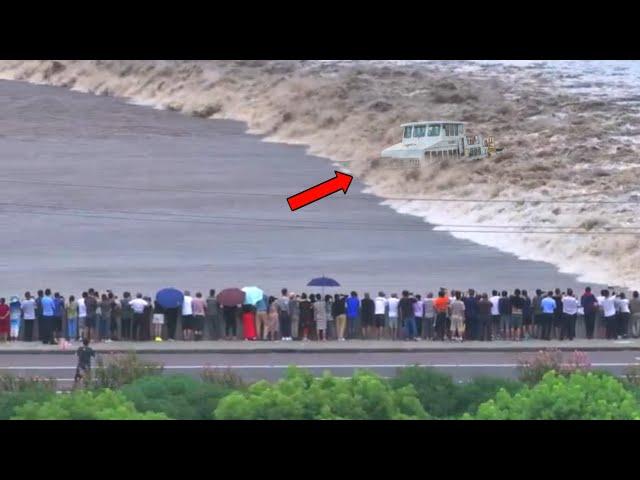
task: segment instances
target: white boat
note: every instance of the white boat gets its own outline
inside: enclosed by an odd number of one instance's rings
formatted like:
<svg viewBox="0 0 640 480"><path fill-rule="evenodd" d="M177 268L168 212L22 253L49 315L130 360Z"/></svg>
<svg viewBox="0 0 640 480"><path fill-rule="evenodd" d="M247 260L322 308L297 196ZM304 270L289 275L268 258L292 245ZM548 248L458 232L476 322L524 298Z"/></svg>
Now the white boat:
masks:
<svg viewBox="0 0 640 480"><path fill-rule="evenodd" d="M451 121L421 121L402 124L402 142L382 150L381 159L409 160L413 163L425 160L435 160L447 158L458 159L477 159L494 155L498 151L495 147L493 137L484 137L480 135L466 136L465 131L465 122Z"/></svg>

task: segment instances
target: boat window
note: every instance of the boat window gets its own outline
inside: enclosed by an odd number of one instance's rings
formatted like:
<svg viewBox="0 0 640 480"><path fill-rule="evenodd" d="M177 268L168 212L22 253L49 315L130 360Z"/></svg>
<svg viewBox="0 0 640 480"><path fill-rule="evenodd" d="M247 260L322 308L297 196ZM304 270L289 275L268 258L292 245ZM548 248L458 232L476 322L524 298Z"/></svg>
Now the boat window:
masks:
<svg viewBox="0 0 640 480"><path fill-rule="evenodd" d="M404 128L404 138L411 138L412 134L412 126L408 126Z"/></svg>
<svg viewBox="0 0 640 480"><path fill-rule="evenodd" d="M416 125L414 128L414 137L424 137L426 132L426 125Z"/></svg>
<svg viewBox="0 0 640 480"><path fill-rule="evenodd" d="M458 125L456 124L445 124L444 127L446 136L458 136Z"/></svg>
<svg viewBox="0 0 640 480"><path fill-rule="evenodd" d="M431 137L436 137L440 136L440 125L438 124L434 125L429 125L428 130L428 136Z"/></svg>

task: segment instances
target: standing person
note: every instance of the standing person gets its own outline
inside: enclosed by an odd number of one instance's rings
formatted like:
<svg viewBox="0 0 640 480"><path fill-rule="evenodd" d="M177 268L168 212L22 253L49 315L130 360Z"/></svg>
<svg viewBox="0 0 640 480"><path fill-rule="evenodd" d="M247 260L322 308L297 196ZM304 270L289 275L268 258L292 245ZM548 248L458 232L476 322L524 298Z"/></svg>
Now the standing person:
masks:
<svg viewBox="0 0 640 480"><path fill-rule="evenodd" d="M561 339L561 331L563 323L563 314L562 299L563 295L560 289L556 287L555 292L553 298L556 303L556 308L554 312L553 329L553 333L556 338Z"/></svg>
<svg viewBox="0 0 640 480"><path fill-rule="evenodd" d="M417 294L415 296L415 301L413 304L415 323L416 321L416 332L417 340L421 340L423 333L424 306L424 302L422 299L421 295Z"/></svg>
<svg viewBox="0 0 640 480"><path fill-rule="evenodd" d="M0 341L3 343L7 341L10 331L10 310L9 306L5 302L5 298L0 298Z"/></svg>
<svg viewBox="0 0 640 480"><path fill-rule="evenodd" d="M242 306L242 312L243 332L245 341L253 341L257 340L255 325L255 321L254 308L252 305L246 305L246 304Z"/></svg>
<svg viewBox="0 0 640 480"><path fill-rule="evenodd" d="M146 341L151 340L152 322L153 322L154 308L152 299L149 297L144 297L146 304L143 311L143 340Z"/></svg>
<svg viewBox="0 0 640 480"><path fill-rule="evenodd" d="M55 292L54 297L54 306L53 329L53 337L56 342L63 336L63 319L65 307L64 299L61 296L59 292Z"/></svg>
<svg viewBox="0 0 640 480"><path fill-rule="evenodd" d="M512 309L511 302L508 296L508 291L502 291L502 295L499 301L499 308L500 321L498 339L509 339L508 334L510 329Z"/></svg>
<svg viewBox="0 0 640 480"><path fill-rule="evenodd" d="M596 330L598 338L606 338L606 327L604 319L604 314L602 304L604 300L604 290L600 290L600 294L597 298L598 308L596 314Z"/></svg>
<svg viewBox="0 0 640 480"><path fill-rule="evenodd" d="M603 297L601 302L598 303L602 305L603 313L603 318L606 331L605 334L607 339L616 339L617 335L617 328L615 304L615 298L611 297L608 290L604 289L602 293L603 293Z"/></svg>
<svg viewBox="0 0 640 480"><path fill-rule="evenodd" d="M524 299L521 295L520 289L515 289L513 294L510 299L511 312L508 333L508 338L514 341L520 341L521 337L521 329L523 322Z"/></svg>
<svg viewBox="0 0 640 480"><path fill-rule="evenodd" d="M402 293L402 297L398 304L398 310L400 315L400 319L404 322L406 332L405 339L408 340L415 340L417 336L413 306L415 298L410 296L409 291L405 290Z"/></svg>
<svg viewBox="0 0 640 480"><path fill-rule="evenodd" d="M29 342L34 341L34 325L36 321L36 301L32 297L28 290L25 294L25 298L21 305L22 312L24 323L24 341Z"/></svg>
<svg viewBox="0 0 640 480"><path fill-rule="evenodd" d="M325 304L325 309L327 321L327 326L326 335L327 339L332 339L336 338L336 331L335 320L332 315L333 309L333 297L328 294L324 296Z"/></svg>
<svg viewBox="0 0 640 480"><path fill-rule="evenodd" d="M131 293L127 291L123 293L123 297L120 302L121 328L121 340L131 340L133 313L132 308L130 304L131 300Z"/></svg>
<svg viewBox="0 0 640 480"><path fill-rule="evenodd" d="M110 325L111 339L122 340L122 314L121 305L117 297L111 292L109 292L108 297L110 301L111 305L111 312Z"/></svg>
<svg viewBox="0 0 640 480"><path fill-rule="evenodd" d="M10 300L9 306L10 312L10 318L9 340L12 341L17 341L19 335L21 319L21 304L19 298L16 296L12 296Z"/></svg>
<svg viewBox="0 0 640 480"><path fill-rule="evenodd" d="M447 319L449 312L449 299L446 295L445 290L440 290L437 297L434 301L434 308L436 312L436 322L435 326L436 334L436 340L444 341L445 340L447 325Z"/></svg>
<svg viewBox="0 0 640 480"><path fill-rule="evenodd" d="M593 294L589 285L581 297L580 303L584 310L584 318L586 334L586 339L593 339L594 334L595 322L598 307L598 303L596 298Z"/></svg>
<svg viewBox="0 0 640 480"><path fill-rule="evenodd" d="M396 293L392 293L388 301L388 324L390 336L391 340L397 340L399 336L398 333L398 312L399 300Z"/></svg>
<svg viewBox="0 0 640 480"><path fill-rule="evenodd" d="M637 291L633 291L631 299L629 303L629 307L631 316L630 332L633 338L637 338L640 334L640 293Z"/></svg>
<svg viewBox="0 0 640 480"><path fill-rule="evenodd" d="M206 300L206 310L207 314L206 319L210 332L210 339L217 340L222 337L222 332L219 306L215 297L216 291L215 289L210 289L209 294Z"/></svg>
<svg viewBox="0 0 640 480"><path fill-rule="evenodd" d="M38 290L37 295L35 300L36 304L36 317L37 321L34 325L34 338L37 338L39 341L43 341L44 337L42 328L44 323L43 319L43 315L42 300L44 296L43 290Z"/></svg>
<svg viewBox="0 0 640 480"><path fill-rule="evenodd" d="M69 298L69 301L66 307L67 327L67 338L71 341L79 339L78 330L78 304L75 299L75 296L71 295Z"/></svg>
<svg viewBox="0 0 640 480"><path fill-rule="evenodd" d="M317 336L318 340L326 341L327 339L326 331L327 327L327 320L326 303L320 294L316 294L316 300L313 306L313 313L317 331Z"/></svg>
<svg viewBox="0 0 640 480"><path fill-rule="evenodd" d="M274 340L278 337L276 336L279 317L276 300L276 297L270 296L268 301L269 305L268 310L268 321L264 330L263 335L263 340Z"/></svg>
<svg viewBox="0 0 640 480"><path fill-rule="evenodd" d="M43 344L48 344L55 345L58 343L54 341L53 332L55 308L54 300L51 296L51 291L47 288L44 293L44 295L41 300L42 310L42 325L40 330L42 333L42 340Z"/></svg>
<svg viewBox="0 0 640 480"><path fill-rule="evenodd" d="M541 322L541 339L547 341L551 340L551 329L553 324L554 318L554 313L557 307L557 305L553 297L553 292L549 291L546 297L541 300L542 317Z"/></svg>
<svg viewBox="0 0 640 480"><path fill-rule="evenodd" d="M196 340L202 340L206 313L206 304L201 292L197 292L196 297L192 299L193 321L193 334ZM253 337L256 337L255 332L255 324L253 328L254 332Z"/></svg>
<svg viewBox="0 0 640 480"><path fill-rule="evenodd" d="M625 294L621 292L618 297L620 311L619 312L618 336L622 338L628 338L630 317L631 316L630 309L630 303Z"/></svg>
<svg viewBox="0 0 640 480"><path fill-rule="evenodd" d="M132 339L139 342L142 338L145 308L147 306L147 302L143 299L142 293L137 293L136 298L130 301L130 303L133 313L132 335Z"/></svg>
<svg viewBox="0 0 640 480"><path fill-rule="evenodd" d="M500 297L497 290L493 290L492 295L489 299L492 304L491 315L491 320L492 339L498 339L500 328L500 320L501 318L499 306L500 301Z"/></svg>
<svg viewBox="0 0 640 480"><path fill-rule="evenodd" d="M308 335L313 323L313 307L311 303L307 298L307 294L302 292L300 299L299 305L300 321L300 327L302 330L302 341L308 341Z"/></svg>
<svg viewBox="0 0 640 480"><path fill-rule="evenodd" d="M284 341L292 341L291 324L291 320L289 312L289 302L288 291L285 287L281 291L281 297L277 301L277 305L279 317L279 326L280 334L282 335L281 339Z"/></svg>
<svg viewBox="0 0 640 480"><path fill-rule="evenodd" d="M532 336L537 339L542 339L542 313L541 302L544 297L542 290L536 289L536 294L532 300L533 327L532 332Z"/></svg>
<svg viewBox="0 0 640 480"><path fill-rule="evenodd" d="M189 290L185 290L184 295L181 314L182 322L183 336L183 340L189 341L193 340L194 329L193 320L193 299L190 295Z"/></svg>
<svg viewBox="0 0 640 480"><path fill-rule="evenodd" d="M385 292L380 291L374 302L374 314L376 331L377 335L377 339L380 340L382 336L385 327L386 313L388 306L388 301L384 293Z"/></svg>
<svg viewBox="0 0 640 480"><path fill-rule="evenodd" d="M424 338L432 340L434 337L434 333L436 314L434 303L433 293L429 292L426 297L424 301L424 305L425 319L423 323Z"/></svg>
<svg viewBox="0 0 640 480"><path fill-rule="evenodd" d="M575 332L578 309L579 304L577 300L573 295L573 290L568 287L566 294L562 299L563 319L563 324L560 336L560 340L567 338L572 341L575 337Z"/></svg>
<svg viewBox="0 0 640 480"><path fill-rule="evenodd" d="M468 296L463 299L464 306L465 326L465 330L467 334L467 339L474 340L479 340L481 336L478 318L478 297L473 289L468 289Z"/></svg>
<svg viewBox="0 0 640 480"><path fill-rule="evenodd" d="M79 347L76 353L78 360L74 381L74 386L77 386L79 382L85 378L85 376L89 374L91 369L91 359L95 356L95 352L89 345L89 339L84 337L83 341L83 345Z"/></svg>
<svg viewBox="0 0 640 480"><path fill-rule="evenodd" d="M99 306L100 310L99 328L100 332L100 339L106 343L112 343L111 334L111 322L112 302L109 298L107 294L103 293L101 299Z"/></svg>
<svg viewBox="0 0 640 480"><path fill-rule="evenodd" d="M346 309L345 300L341 294L335 294L333 303L332 308L332 315L335 319L336 323L336 335L338 341L345 341L346 317Z"/></svg>
<svg viewBox="0 0 640 480"><path fill-rule="evenodd" d="M480 334L478 340L483 341L491 341L491 310L493 306L492 302L489 299L487 293L483 293L478 303L478 321Z"/></svg>
<svg viewBox="0 0 640 480"><path fill-rule="evenodd" d="M164 323L164 310L160 304L156 301L154 301L153 320L152 318L153 333L154 341L159 342L163 342L162 335L162 331Z"/></svg>
<svg viewBox="0 0 640 480"><path fill-rule="evenodd" d="M464 340L465 326L464 319L465 321L465 304L461 299L461 293L457 290L454 295L454 299L450 305L450 311L451 325L450 329L451 333L448 337L452 337L457 341L461 342Z"/></svg>
<svg viewBox="0 0 640 480"><path fill-rule="evenodd" d="M86 334L88 339L97 338L96 330L98 325L97 311L98 305L97 301L94 295L88 292L83 292L83 296L87 314L86 321L87 332Z"/></svg>
<svg viewBox="0 0 640 480"><path fill-rule="evenodd" d="M237 340L237 312L238 308L237 305L232 305L230 306L223 306L223 314L225 326L225 340Z"/></svg>
<svg viewBox="0 0 640 480"><path fill-rule="evenodd" d="M264 339L264 333L267 329L268 317L268 300L267 296L263 294L263 297L257 302L256 307L256 337L259 339Z"/></svg>
<svg viewBox="0 0 640 480"><path fill-rule="evenodd" d="M86 324L87 312L86 305L85 301L87 292L83 292L77 300L78 314L78 339L85 338L87 325Z"/></svg>
<svg viewBox="0 0 640 480"><path fill-rule="evenodd" d="M293 339L299 339L300 316L299 305L299 300L298 295L292 292L289 297L289 311L291 322L291 335Z"/></svg>
<svg viewBox="0 0 640 480"><path fill-rule="evenodd" d="M357 328L358 318L360 311L360 302L356 292L352 291L350 295L346 301L347 325L348 335L350 339L354 339L358 335Z"/></svg>
<svg viewBox="0 0 640 480"><path fill-rule="evenodd" d="M525 340L529 340L532 335L532 303L527 291L523 289L522 292L523 308L522 306L523 329L523 335Z"/></svg>
<svg viewBox="0 0 640 480"><path fill-rule="evenodd" d="M370 338L374 325L374 321L375 303L370 297L369 293L365 293L361 303L361 315L362 337L366 339Z"/></svg>

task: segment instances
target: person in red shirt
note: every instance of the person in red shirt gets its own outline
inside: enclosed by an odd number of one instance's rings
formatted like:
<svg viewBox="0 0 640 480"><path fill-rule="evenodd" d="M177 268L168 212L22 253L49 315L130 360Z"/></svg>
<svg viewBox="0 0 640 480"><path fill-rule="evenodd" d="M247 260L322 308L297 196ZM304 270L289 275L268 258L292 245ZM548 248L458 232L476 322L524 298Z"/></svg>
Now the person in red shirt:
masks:
<svg viewBox="0 0 640 480"><path fill-rule="evenodd" d="M447 321L449 310L449 299L446 295L444 290L440 290L437 297L434 301L434 308L436 312L436 340L440 340L444 341L445 335L447 328Z"/></svg>
<svg viewBox="0 0 640 480"><path fill-rule="evenodd" d="M9 334L10 328L10 310L9 306L5 302L5 298L0 298L0 340L5 343Z"/></svg>

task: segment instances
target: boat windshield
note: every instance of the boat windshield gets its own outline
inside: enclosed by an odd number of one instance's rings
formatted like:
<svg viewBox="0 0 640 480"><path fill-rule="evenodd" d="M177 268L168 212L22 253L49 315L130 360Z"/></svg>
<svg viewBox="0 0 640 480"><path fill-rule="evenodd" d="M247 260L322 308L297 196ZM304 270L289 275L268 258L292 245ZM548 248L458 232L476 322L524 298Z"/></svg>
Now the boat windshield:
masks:
<svg viewBox="0 0 640 480"><path fill-rule="evenodd" d="M438 124L434 125L429 125L428 128L428 136L431 137L435 137L440 136L440 125Z"/></svg>
<svg viewBox="0 0 640 480"><path fill-rule="evenodd" d="M426 125L416 125L414 128L414 137L424 137L426 133Z"/></svg>
<svg viewBox="0 0 640 480"><path fill-rule="evenodd" d="M412 134L412 127L410 126L408 126L404 128L404 138L411 138Z"/></svg>

